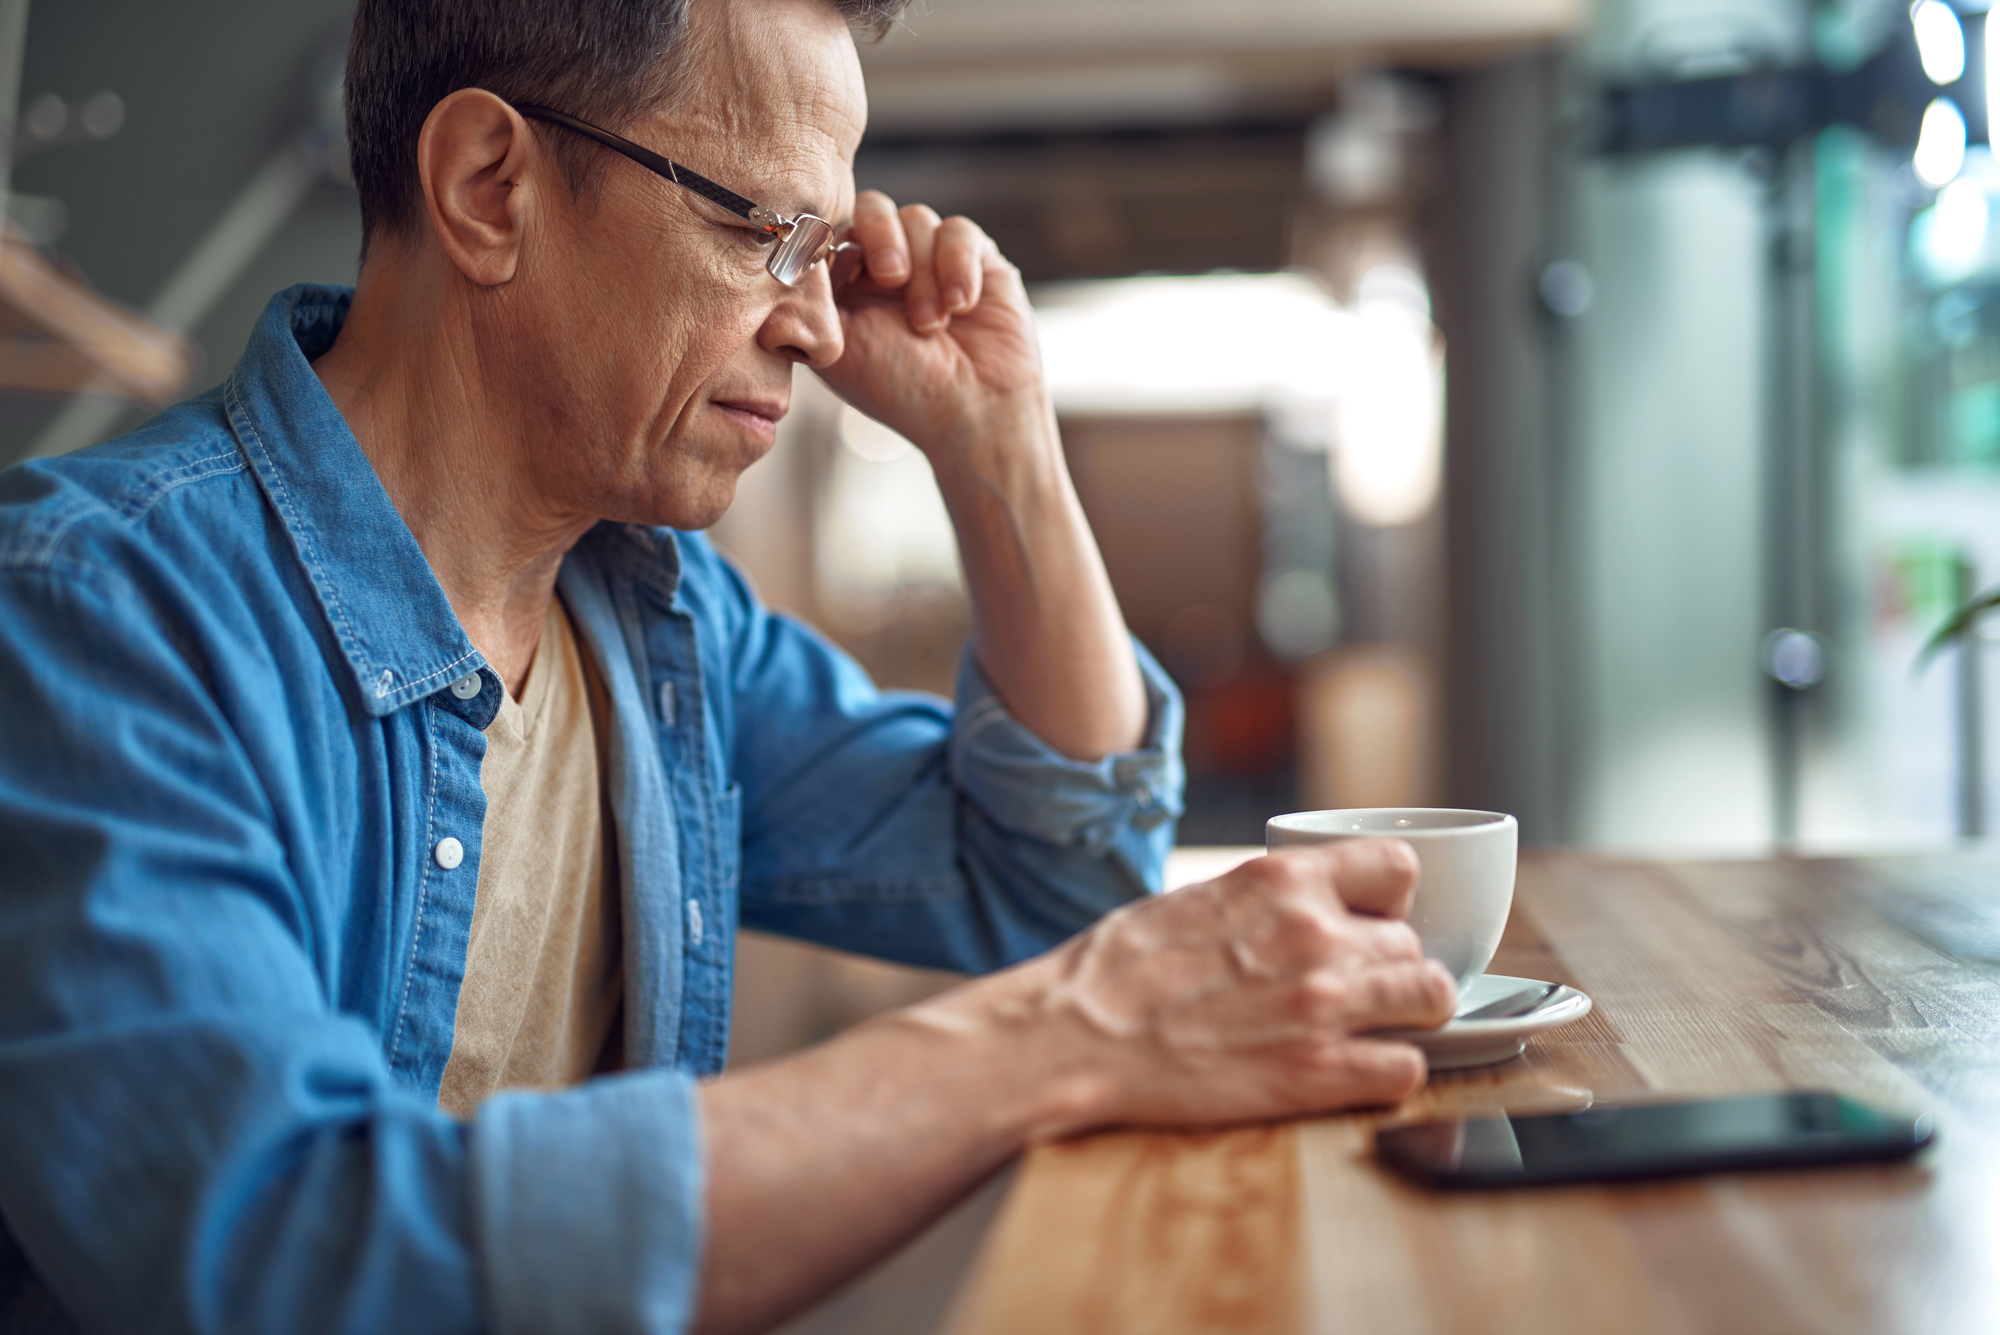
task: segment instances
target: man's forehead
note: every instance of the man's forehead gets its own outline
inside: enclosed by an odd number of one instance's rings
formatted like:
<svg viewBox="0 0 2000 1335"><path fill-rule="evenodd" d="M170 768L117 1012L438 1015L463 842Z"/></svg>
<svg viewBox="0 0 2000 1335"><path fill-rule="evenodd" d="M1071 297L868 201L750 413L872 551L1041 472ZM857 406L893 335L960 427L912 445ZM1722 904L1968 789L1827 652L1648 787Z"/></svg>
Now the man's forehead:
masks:
<svg viewBox="0 0 2000 1335"><path fill-rule="evenodd" d="M823 0L698 0L691 15L685 83L663 118L669 131L699 134L721 164L746 175L745 180L797 198L759 200L785 209L845 210L851 199L851 162L865 125L866 105L857 56L843 19Z"/></svg>

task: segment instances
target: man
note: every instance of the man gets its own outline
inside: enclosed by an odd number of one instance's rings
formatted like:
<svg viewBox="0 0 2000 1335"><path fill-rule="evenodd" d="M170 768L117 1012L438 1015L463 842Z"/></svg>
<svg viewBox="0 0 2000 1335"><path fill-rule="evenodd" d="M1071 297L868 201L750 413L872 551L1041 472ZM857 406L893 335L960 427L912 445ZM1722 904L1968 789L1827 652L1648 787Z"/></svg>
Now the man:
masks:
<svg viewBox="0 0 2000 1335"><path fill-rule="evenodd" d="M349 128L367 239L358 290L293 289L274 300L230 380L117 443L11 472L0 486L0 848L0 1319L92 1330L746 1330L766 1327L883 1254L1029 1142L1110 1123L1216 1122L1399 1099L1423 1080L1421 1054L1365 1032L1444 1020L1453 989L1403 925L1415 864L1402 844L1354 844L1261 861L1219 882L1153 900L1178 798L1176 698L1129 641L1066 475L1019 278L973 224L852 191L865 102L849 24L880 25L889 0L362 0L349 63ZM810 631L765 612L699 536L771 441L797 363L927 451L958 528L976 620L958 705L880 692ZM721 1077L732 932L737 921L907 961L997 973L789 1060ZM829 252L814 217L855 247Z"/></svg>

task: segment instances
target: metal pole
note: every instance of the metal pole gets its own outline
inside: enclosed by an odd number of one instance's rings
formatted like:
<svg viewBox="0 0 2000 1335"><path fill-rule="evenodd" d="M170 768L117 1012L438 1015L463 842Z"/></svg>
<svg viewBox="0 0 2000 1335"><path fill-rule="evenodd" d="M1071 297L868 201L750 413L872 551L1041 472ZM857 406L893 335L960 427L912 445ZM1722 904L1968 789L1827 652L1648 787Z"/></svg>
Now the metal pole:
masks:
<svg viewBox="0 0 2000 1335"><path fill-rule="evenodd" d="M1976 618L1960 637L1957 655L1957 690L1960 834L1968 840L1986 835L1986 810L1983 762L1984 743L1981 636ZM1957 598L1960 606L1970 601L1977 592L1976 572L1970 559L1962 555L1957 563Z"/></svg>
<svg viewBox="0 0 2000 1335"><path fill-rule="evenodd" d="M1764 666L1773 683L1767 692L1773 844L1792 848L1799 838L1810 696L1823 672L1819 641L1810 634L1818 619L1815 559L1818 480L1815 454L1814 143L1808 138L1774 155L1766 194L1769 388L1764 478L1766 617L1775 629L1765 641Z"/></svg>
<svg viewBox="0 0 2000 1335"><path fill-rule="evenodd" d="M29 0L0 0L0 218L4 218L11 191L11 172L14 138L19 119L19 106Z"/></svg>

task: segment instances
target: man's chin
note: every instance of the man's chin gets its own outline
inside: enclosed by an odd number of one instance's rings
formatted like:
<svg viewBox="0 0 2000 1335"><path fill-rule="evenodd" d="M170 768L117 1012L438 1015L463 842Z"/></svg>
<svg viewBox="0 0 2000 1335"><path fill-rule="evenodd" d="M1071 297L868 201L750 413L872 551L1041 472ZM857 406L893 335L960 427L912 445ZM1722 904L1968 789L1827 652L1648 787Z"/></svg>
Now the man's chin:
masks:
<svg viewBox="0 0 2000 1335"><path fill-rule="evenodd" d="M596 510L605 519L615 522L689 530L705 529L721 519L734 501L740 475L768 453L768 447L736 440L695 437L660 441L627 458L624 469L602 479L602 499Z"/></svg>
<svg viewBox="0 0 2000 1335"><path fill-rule="evenodd" d="M720 520L733 502L737 483L736 475L705 478L698 484L676 488L623 505L604 517L620 522L650 527L667 527L688 531L706 529Z"/></svg>

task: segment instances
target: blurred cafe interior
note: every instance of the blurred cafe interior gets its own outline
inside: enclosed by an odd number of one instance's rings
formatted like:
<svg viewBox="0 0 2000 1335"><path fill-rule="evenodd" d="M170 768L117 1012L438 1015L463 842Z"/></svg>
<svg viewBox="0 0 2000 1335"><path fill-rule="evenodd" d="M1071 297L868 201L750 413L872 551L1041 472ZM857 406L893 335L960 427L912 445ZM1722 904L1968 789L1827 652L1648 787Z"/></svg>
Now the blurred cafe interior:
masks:
<svg viewBox="0 0 2000 1335"><path fill-rule="evenodd" d="M1988 141L1986 17L1972 0L1161 0L931 0L864 57L872 108L857 183L978 220L1031 282L1069 461L1130 626L1178 680L1188 699L1186 844L1254 844L1271 813L1326 806L1461 805L1516 812L1528 843L1675 853L1924 848L1984 834L1995 817L1993 663L1977 627L1919 662L1950 609L2000 575L2000 225L1988 227L2000 170ZM62 0L0 2L0 102L16 107L0 272L0 464L80 448L225 375L268 295L293 281L352 281L359 237L336 96L347 13L343 0ZM944 691L969 622L950 528L921 453L799 373L794 411L714 535L769 601L819 625L887 684ZM739 1041L761 1052L818 1034L914 985L893 975L826 966L794 1031L746 1012Z"/></svg>

